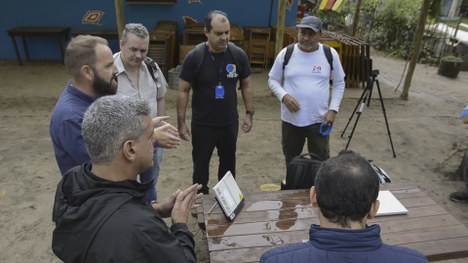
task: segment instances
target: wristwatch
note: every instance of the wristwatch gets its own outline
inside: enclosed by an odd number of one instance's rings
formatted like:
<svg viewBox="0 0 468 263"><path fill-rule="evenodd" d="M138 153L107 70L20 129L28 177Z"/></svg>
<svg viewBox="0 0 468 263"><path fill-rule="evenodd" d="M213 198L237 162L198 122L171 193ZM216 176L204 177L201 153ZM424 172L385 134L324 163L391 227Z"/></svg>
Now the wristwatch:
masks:
<svg viewBox="0 0 468 263"><path fill-rule="evenodd" d="M250 112L250 110L246 110L246 114L253 116L255 114L255 110L251 110Z"/></svg>

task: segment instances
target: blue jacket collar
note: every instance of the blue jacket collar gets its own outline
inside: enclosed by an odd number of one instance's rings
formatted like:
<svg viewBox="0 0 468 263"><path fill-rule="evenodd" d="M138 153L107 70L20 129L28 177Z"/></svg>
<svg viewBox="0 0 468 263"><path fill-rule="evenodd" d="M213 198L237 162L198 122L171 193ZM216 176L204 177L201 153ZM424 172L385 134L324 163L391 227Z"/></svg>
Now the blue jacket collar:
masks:
<svg viewBox="0 0 468 263"><path fill-rule="evenodd" d="M339 251L371 250L379 248L382 244L380 236L380 226L376 225L368 226L364 229L357 230L341 229L323 228L318 225L313 224L309 230L310 242L316 247L324 250Z"/></svg>

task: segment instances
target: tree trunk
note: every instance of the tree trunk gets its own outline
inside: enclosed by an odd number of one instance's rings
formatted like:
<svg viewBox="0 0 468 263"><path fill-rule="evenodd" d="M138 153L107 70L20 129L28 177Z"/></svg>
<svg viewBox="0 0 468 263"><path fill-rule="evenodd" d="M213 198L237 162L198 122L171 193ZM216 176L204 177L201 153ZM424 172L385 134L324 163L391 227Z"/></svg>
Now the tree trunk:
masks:
<svg viewBox="0 0 468 263"><path fill-rule="evenodd" d="M431 0L424 0L422 4L421 12L418 25L417 31L414 38L413 43L413 50L411 59L405 80L402 93L400 96L402 99L407 100L410 87L412 79L416 65L419 55L422 43L423 35L425 28L426 20L430 5Z"/></svg>
<svg viewBox="0 0 468 263"><path fill-rule="evenodd" d="M358 24L359 24L360 14L360 9L362 0L357 0L357 3L355 12L353 20L353 27L352 36L355 37L356 37Z"/></svg>

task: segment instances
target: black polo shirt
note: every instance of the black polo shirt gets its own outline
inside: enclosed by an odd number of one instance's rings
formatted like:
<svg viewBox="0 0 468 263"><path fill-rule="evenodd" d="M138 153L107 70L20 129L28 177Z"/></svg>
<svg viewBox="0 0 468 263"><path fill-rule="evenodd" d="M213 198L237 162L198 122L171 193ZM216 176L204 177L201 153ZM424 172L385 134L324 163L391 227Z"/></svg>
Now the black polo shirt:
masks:
<svg viewBox="0 0 468 263"><path fill-rule="evenodd" d="M241 49L236 47L241 55L237 66L229 47L225 52L217 53L213 53L209 51L207 46L205 46L204 58L197 75L197 67L201 64L197 59L198 55L197 47L188 53L183 63L180 78L192 84L193 93L192 96L192 123L197 124L213 126L222 126L229 125L238 120L237 103L237 93L236 89L238 81L246 78L251 75L251 70L246 53ZM220 85L224 87L224 99L216 98L216 86Z"/></svg>

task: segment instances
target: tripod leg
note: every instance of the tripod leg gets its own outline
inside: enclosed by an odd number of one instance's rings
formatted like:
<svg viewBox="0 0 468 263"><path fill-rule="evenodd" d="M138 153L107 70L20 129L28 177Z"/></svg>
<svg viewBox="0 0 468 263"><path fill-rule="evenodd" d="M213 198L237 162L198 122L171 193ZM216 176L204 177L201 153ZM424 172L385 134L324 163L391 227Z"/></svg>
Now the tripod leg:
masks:
<svg viewBox="0 0 468 263"><path fill-rule="evenodd" d="M375 80L375 76L371 76L373 77L369 77L367 82L367 86L369 90L369 94L367 103L367 107L371 106L370 105L372 94L373 89L374 85L373 85Z"/></svg>
<svg viewBox="0 0 468 263"><path fill-rule="evenodd" d="M363 112L358 112L357 115L357 117L352 129L351 134L350 132L349 138L347 144L345 148L347 150L353 136L355 130L357 126L359 120L362 113ZM366 102L361 102L364 103Z"/></svg>
<svg viewBox="0 0 468 263"><path fill-rule="evenodd" d="M379 83L377 79L375 79L375 83L376 82L379 95L379 97L385 121L388 134L392 150L393 154L393 157L396 158L396 154L395 152L393 143L389 126L387 118L385 109L383 100Z"/></svg>
<svg viewBox="0 0 468 263"><path fill-rule="evenodd" d="M358 102L355 107L345 127L340 137L342 138L348 127L352 119L363 99L365 97L368 90L367 87L363 90L363 92L360 97L358 101Z"/></svg>

